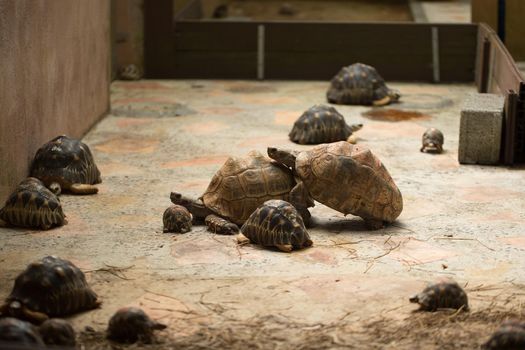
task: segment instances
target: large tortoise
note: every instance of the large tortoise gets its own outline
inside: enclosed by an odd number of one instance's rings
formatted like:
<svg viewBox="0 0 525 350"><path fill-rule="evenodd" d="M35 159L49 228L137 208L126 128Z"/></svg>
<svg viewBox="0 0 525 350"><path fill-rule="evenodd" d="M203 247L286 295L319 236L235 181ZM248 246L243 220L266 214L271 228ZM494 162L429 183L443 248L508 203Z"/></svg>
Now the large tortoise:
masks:
<svg viewBox="0 0 525 350"><path fill-rule="evenodd" d="M202 196L196 200L184 196L176 192L172 192L170 196L173 203L185 206L192 214L195 220L201 221L210 215L217 215L238 225L242 225L259 206L270 199L281 199L292 203L302 215L305 222L310 216L307 207L313 206L313 202L304 198L300 192L291 192L296 184L292 173L286 167L267 158L257 151L252 151L245 157L230 157L213 177L208 187ZM206 220L211 223L219 220Z"/></svg>
<svg viewBox="0 0 525 350"><path fill-rule="evenodd" d="M296 120L292 129L289 135L290 140L296 143L303 144L317 144L347 140L352 134L352 133L362 128L363 124L356 124L348 125L343 117L334 107L319 104L311 107L307 110Z"/></svg>
<svg viewBox="0 0 525 350"><path fill-rule="evenodd" d="M23 180L9 197L4 206L0 211L0 219L4 221L9 225L23 227L40 228L44 230L50 229L51 227L64 225L66 222L65 216L60 201L57 196L45 187L41 181L32 177Z"/></svg>
<svg viewBox="0 0 525 350"><path fill-rule="evenodd" d="M52 191L58 196L62 190L68 190L75 194L94 194L98 192L98 188L93 185L101 182L100 172L95 164L93 156L88 146L80 141L69 137L65 135L61 135L44 144L37 152L33 161L31 168L31 176L38 178Z"/></svg>
<svg viewBox="0 0 525 350"><path fill-rule="evenodd" d="M389 89L386 85L384 80L374 67L360 63L356 63L343 68L332 78L330 87L327 93L327 98L328 102L338 104L383 106L399 100L400 96L398 91Z"/></svg>
<svg viewBox="0 0 525 350"><path fill-rule="evenodd" d="M383 227L384 222L393 222L401 213L403 206L401 193L381 161L366 147L354 145L344 141L319 145L308 151L299 152L268 147L268 156L290 167L299 180L293 192L303 192L305 197L310 197L344 214L352 214L362 217L371 229L377 229Z"/></svg>

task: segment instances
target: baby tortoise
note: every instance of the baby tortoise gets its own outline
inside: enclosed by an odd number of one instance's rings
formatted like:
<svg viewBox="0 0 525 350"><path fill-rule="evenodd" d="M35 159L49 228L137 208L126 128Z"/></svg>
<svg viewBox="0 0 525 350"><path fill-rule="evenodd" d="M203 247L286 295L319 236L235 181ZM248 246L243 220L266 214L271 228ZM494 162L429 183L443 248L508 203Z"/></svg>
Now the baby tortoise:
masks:
<svg viewBox="0 0 525 350"><path fill-rule="evenodd" d="M362 217L370 229L377 229L383 227L384 222L393 222L401 213L403 206L402 195L387 170L381 162L368 148L354 145L344 141L319 145L307 151L299 152L269 147L267 155L291 168L297 180L297 185L291 192L298 192L344 214L352 214Z"/></svg>
<svg viewBox="0 0 525 350"><path fill-rule="evenodd" d="M65 346L74 347L76 344L76 334L74 329L71 324L67 321L62 319L53 318L45 321L40 325L39 330L41 336L46 345L50 345Z"/></svg>
<svg viewBox="0 0 525 350"><path fill-rule="evenodd" d="M487 350L516 350L525 349L525 323L517 320L507 320L501 324L500 328L493 333L489 340L484 344L483 343L482 349Z"/></svg>
<svg viewBox="0 0 525 350"><path fill-rule="evenodd" d="M422 137L422 146L420 150L421 152L434 153L442 153L443 149L444 137L441 131L435 128L428 128L424 133Z"/></svg>
<svg viewBox="0 0 525 350"><path fill-rule="evenodd" d="M313 243L304 225L302 218L292 204L282 200L269 200L255 210L241 228L241 232L238 237L238 242L242 243L250 241L263 246L273 246L284 252L289 252L293 249L299 249L311 246Z"/></svg>
<svg viewBox="0 0 525 350"><path fill-rule="evenodd" d="M196 221L202 221L209 215L217 215L226 221L207 220L213 226L208 228L213 232L221 230L218 226L231 222L241 226L255 210L258 206L271 199L281 199L291 202L298 210L306 221L310 216L307 207L313 206L313 202L302 197L302 193L290 193L296 184L292 173L284 166L272 161L257 151L252 151L245 157L230 157L213 177L207 189L199 199L195 200L186 197L176 192L171 193L170 198L173 203L182 205L190 211ZM228 228L223 229L228 232Z"/></svg>
<svg viewBox="0 0 525 350"><path fill-rule="evenodd" d="M4 206L0 211L0 219L13 226L36 228L40 228L46 230L54 226L63 226L66 222L60 201L57 196L45 187L41 181L30 176L21 182L7 200Z"/></svg>
<svg viewBox="0 0 525 350"><path fill-rule="evenodd" d="M343 68L332 78L330 87L327 93L327 99L329 103L356 105L367 105L382 106L399 100L400 96L398 91L389 89L386 85L384 80L379 74L374 67L360 63L356 63Z"/></svg>
<svg viewBox="0 0 525 350"><path fill-rule="evenodd" d="M122 343L134 343L139 340L144 343L151 343L153 339L153 331L165 329L168 326L154 321L141 309L134 307L126 307L118 310L110 319L107 331L108 339Z"/></svg>
<svg viewBox="0 0 525 350"><path fill-rule="evenodd" d="M118 78L121 80L125 80L134 81L139 80L142 78L143 74L141 69L135 64L129 64L121 67L118 72Z"/></svg>
<svg viewBox="0 0 525 350"><path fill-rule="evenodd" d="M38 178L52 191L58 196L63 190L67 190L75 194L94 194L98 192L98 188L94 184L101 183L100 173L94 161L93 155L87 145L78 140L61 135L44 144L37 152L33 161L31 169L31 176Z"/></svg>
<svg viewBox="0 0 525 350"><path fill-rule="evenodd" d="M410 298L409 301L413 303L418 303L420 306L419 310L424 311L436 311L437 309L446 308L458 309L462 308L463 311L468 311L469 309L467 296L463 289L454 281L442 281L428 286L420 293Z"/></svg>
<svg viewBox="0 0 525 350"><path fill-rule="evenodd" d="M205 219L205 223L209 231L218 234L227 235L231 235L239 233L239 227L235 224L216 215L208 215Z"/></svg>
<svg viewBox="0 0 525 350"><path fill-rule="evenodd" d="M40 335L37 328L30 323L11 317L7 317L3 318L0 318L0 348L7 343L12 343L23 344L28 346L33 345L38 345L43 347L45 344Z"/></svg>
<svg viewBox="0 0 525 350"><path fill-rule="evenodd" d="M163 215L163 223L164 225L163 232L186 233L191 231L192 225L192 215L184 206L178 205L172 205L166 209Z"/></svg>
<svg viewBox="0 0 525 350"><path fill-rule="evenodd" d="M344 117L333 107L324 105L314 105L302 114L300 118L295 123L289 135L291 141L301 144L317 144L348 140L352 133L362 128L363 124L356 124L350 125L346 124Z"/></svg>
<svg viewBox="0 0 525 350"><path fill-rule="evenodd" d="M85 310L93 309L99 307L101 303L87 283L84 273L69 261L53 256L47 256L40 260L32 263L16 278L14 288L0 309L0 315L6 315L28 320L28 321L39 324L51 317L58 317L73 314Z"/></svg>

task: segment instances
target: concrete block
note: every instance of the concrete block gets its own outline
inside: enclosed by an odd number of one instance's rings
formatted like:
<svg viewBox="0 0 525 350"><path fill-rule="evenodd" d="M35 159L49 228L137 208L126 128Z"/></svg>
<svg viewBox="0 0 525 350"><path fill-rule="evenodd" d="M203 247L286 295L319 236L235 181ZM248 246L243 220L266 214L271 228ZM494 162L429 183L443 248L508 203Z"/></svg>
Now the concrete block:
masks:
<svg viewBox="0 0 525 350"><path fill-rule="evenodd" d="M458 157L461 164L475 164L492 165L499 164L505 99L504 96L493 94L481 94L478 93L469 95L464 103L461 114Z"/></svg>

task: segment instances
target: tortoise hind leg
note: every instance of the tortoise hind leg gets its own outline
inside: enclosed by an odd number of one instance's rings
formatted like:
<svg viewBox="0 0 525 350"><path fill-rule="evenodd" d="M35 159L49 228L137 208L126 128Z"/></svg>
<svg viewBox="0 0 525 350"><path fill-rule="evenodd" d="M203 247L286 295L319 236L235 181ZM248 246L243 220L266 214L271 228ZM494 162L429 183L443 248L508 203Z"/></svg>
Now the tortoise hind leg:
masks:
<svg viewBox="0 0 525 350"><path fill-rule="evenodd" d="M292 245L275 245L278 249L284 252L291 252L293 248Z"/></svg>
<svg viewBox="0 0 525 350"><path fill-rule="evenodd" d="M96 186L87 184L72 184L70 188L70 191L75 194L83 195L94 194L98 193L98 189Z"/></svg>

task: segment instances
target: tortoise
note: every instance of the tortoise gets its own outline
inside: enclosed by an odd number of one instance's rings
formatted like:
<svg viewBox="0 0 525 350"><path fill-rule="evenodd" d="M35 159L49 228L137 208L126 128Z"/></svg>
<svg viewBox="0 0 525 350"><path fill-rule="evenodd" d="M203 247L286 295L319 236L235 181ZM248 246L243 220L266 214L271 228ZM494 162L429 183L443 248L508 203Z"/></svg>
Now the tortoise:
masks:
<svg viewBox="0 0 525 350"><path fill-rule="evenodd" d="M210 214L205 219L205 223L209 231L217 234L230 235L239 233L239 227L235 224L216 215Z"/></svg>
<svg viewBox="0 0 525 350"><path fill-rule="evenodd" d="M384 222L393 222L401 213L403 206L402 195L385 167L377 157L366 147L354 145L344 141L319 145L307 151L299 152L271 147L268 148L268 156L286 165L292 169L297 179L297 186L291 191L303 193L303 197L312 198L346 215L351 214L362 217L369 228L376 229L383 227Z"/></svg>
<svg viewBox="0 0 525 350"><path fill-rule="evenodd" d="M499 328L494 332L490 338L486 343L482 345L482 349L487 350L514 350L525 349L525 322L517 320L508 320L503 322Z"/></svg>
<svg viewBox="0 0 525 350"><path fill-rule="evenodd" d="M241 228L241 232L238 237L238 242L241 243L250 241L263 246L273 246L284 252L289 252L293 249L299 249L312 246L312 242L306 229L302 218L293 205L283 200L269 200L255 210Z"/></svg>
<svg viewBox="0 0 525 350"><path fill-rule="evenodd" d="M118 72L118 78L121 80L125 80L134 81L139 80L142 78L143 74L141 69L135 64L129 64L121 67Z"/></svg>
<svg viewBox="0 0 525 350"><path fill-rule="evenodd" d="M23 344L29 346L37 345L42 347L46 346L40 335L37 328L28 322L11 317L0 318L0 347L8 345L4 343L12 343ZM13 349L17 349L16 348L13 344Z"/></svg>
<svg viewBox="0 0 525 350"><path fill-rule="evenodd" d="M22 227L39 228L46 230L54 226L61 226L67 223L59 198L44 186L42 182L36 178L30 177L23 180L9 197L0 211L0 219L10 225Z"/></svg>
<svg viewBox="0 0 525 350"><path fill-rule="evenodd" d="M302 215L305 221L311 218L307 208L313 206L313 202L302 196L302 193L291 193L296 183L292 174L286 167L267 158L257 151L251 151L247 157L230 157L217 172L213 177L208 187L202 196L196 200L186 197L176 192L171 193L170 198L173 203L185 206L192 214L195 220L200 221L213 214L227 220L222 224L230 222L241 226L255 210L258 206L271 199L279 199L286 200L292 203ZM218 227L213 227L209 230L216 231Z"/></svg>
<svg viewBox="0 0 525 350"><path fill-rule="evenodd" d="M339 72L331 79L331 85L327 92L327 99L329 103L353 105L368 105L381 106L398 101L400 97L399 91L389 89L386 85L384 80L374 67L361 63L356 63L349 66L341 68Z"/></svg>
<svg viewBox="0 0 525 350"><path fill-rule="evenodd" d="M166 232L185 233L191 231L192 225L192 215L184 206L178 205L172 205L166 209L163 215L163 224L164 226L163 231Z"/></svg>
<svg viewBox="0 0 525 350"><path fill-rule="evenodd" d="M317 144L348 140L352 133L362 128L363 124L356 124L350 125L346 124L344 117L333 107L319 104L313 106L303 113L295 123L289 135L291 141L301 144Z"/></svg>
<svg viewBox="0 0 525 350"><path fill-rule="evenodd" d="M6 315L23 319L39 324L51 317L60 317L99 307L101 303L98 299L96 293L92 291L87 282L84 273L69 261L53 256L46 256L40 260L32 263L16 278L14 287L4 304L0 306L0 315Z"/></svg>
<svg viewBox="0 0 525 350"><path fill-rule="evenodd" d="M44 144L37 152L34 158L31 168L31 176L38 178L52 191L58 196L63 190L67 190L75 194L94 194L98 192L98 188L94 184L101 183L100 172L95 164L93 156L88 146L80 141L69 137L65 135L61 135Z"/></svg>
<svg viewBox="0 0 525 350"><path fill-rule="evenodd" d="M469 310L467 293L454 281L442 281L437 283L429 285L420 293L410 298L409 301L413 303L418 303L420 306L419 310L424 311L436 311L437 309L444 308L462 309L464 312Z"/></svg>
<svg viewBox="0 0 525 350"><path fill-rule="evenodd" d="M434 153L442 153L443 149L444 138L443 133L439 130L435 128L428 128L424 133L422 137L422 146L420 150L421 152Z"/></svg>
<svg viewBox="0 0 525 350"><path fill-rule="evenodd" d="M76 344L76 334L74 329L71 324L67 321L63 319L52 318L45 321L40 325L39 330L41 336L46 345L50 345L65 346L74 347Z"/></svg>
<svg viewBox="0 0 525 350"><path fill-rule="evenodd" d="M165 329L167 326L163 324L153 321L142 309L134 307L125 307L118 310L111 318L108 325L107 334L108 339L122 343L134 343L139 340L144 343L151 343L153 339L153 331Z"/></svg>

